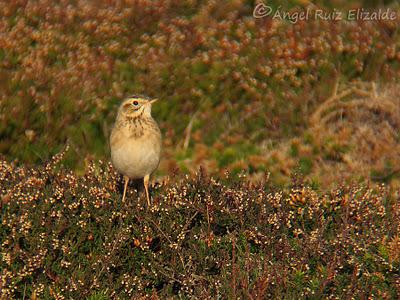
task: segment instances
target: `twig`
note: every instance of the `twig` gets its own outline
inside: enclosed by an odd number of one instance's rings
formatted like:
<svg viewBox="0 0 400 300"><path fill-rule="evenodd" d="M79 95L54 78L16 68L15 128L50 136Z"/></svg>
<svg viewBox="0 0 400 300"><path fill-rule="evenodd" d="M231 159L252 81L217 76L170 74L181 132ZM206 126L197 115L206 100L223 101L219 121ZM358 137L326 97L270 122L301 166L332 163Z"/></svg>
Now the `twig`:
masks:
<svg viewBox="0 0 400 300"><path fill-rule="evenodd" d="M377 91L376 83L374 82L371 83L372 87L372 92L373 96L375 99L378 98Z"/></svg>
<svg viewBox="0 0 400 300"><path fill-rule="evenodd" d="M23 300L25 300L26 292L26 284L25 282L23 293Z"/></svg>
<svg viewBox="0 0 400 300"><path fill-rule="evenodd" d="M161 229L153 220L145 218L149 221L155 226L158 231L160 231L161 234L167 239L170 244L173 244L171 240L169 238Z"/></svg>
<svg viewBox="0 0 400 300"><path fill-rule="evenodd" d="M160 264L160 269L158 269L158 273L159 272L165 276L183 285L183 282L180 280L176 278L172 275L167 274L167 273L162 271L161 265Z"/></svg>
<svg viewBox="0 0 400 300"><path fill-rule="evenodd" d="M153 220L146 218L146 220L151 222L162 235L167 239L171 246L172 244L173 246L173 243L169 238L161 229ZM186 274L186 270L183 258L181 254L180 252L179 254L179 250L177 253L181 261L183 269L184 269L184 270Z"/></svg>
<svg viewBox="0 0 400 300"><path fill-rule="evenodd" d="M236 258L236 254L235 247L236 249L235 239L232 239L232 287L233 297L231 298L235 299L237 298L236 295L236 267L235 262Z"/></svg>
<svg viewBox="0 0 400 300"><path fill-rule="evenodd" d="M198 212L195 212L193 216L187 221L181 232L182 233L186 231L187 229L187 228L191 222L198 214Z"/></svg>
<svg viewBox="0 0 400 300"><path fill-rule="evenodd" d="M337 91L334 90L333 95L328 98L324 103L320 105L318 109L315 111L311 117L311 122L314 126L320 118L323 111L338 99L341 99L345 97L353 92L353 89L348 89L338 94L337 95Z"/></svg>
<svg viewBox="0 0 400 300"><path fill-rule="evenodd" d="M198 113L198 111L196 111L192 116L186 128L185 127L185 132L186 132L184 141L183 146L183 150L186 152L190 142L191 133L193 125L194 120Z"/></svg>
<svg viewBox="0 0 400 300"><path fill-rule="evenodd" d="M359 88L354 87L354 88L351 89L352 91L360 96L366 97L370 97L371 95L371 93Z"/></svg>
<svg viewBox="0 0 400 300"><path fill-rule="evenodd" d="M338 91L339 83L339 76L337 76L335 81L334 84L332 93L331 98L334 97L336 97Z"/></svg>
<svg viewBox="0 0 400 300"><path fill-rule="evenodd" d="M208 203L206 203L207 216L208 230L208 236L210 239L210 223L209 214Z"/></svg>

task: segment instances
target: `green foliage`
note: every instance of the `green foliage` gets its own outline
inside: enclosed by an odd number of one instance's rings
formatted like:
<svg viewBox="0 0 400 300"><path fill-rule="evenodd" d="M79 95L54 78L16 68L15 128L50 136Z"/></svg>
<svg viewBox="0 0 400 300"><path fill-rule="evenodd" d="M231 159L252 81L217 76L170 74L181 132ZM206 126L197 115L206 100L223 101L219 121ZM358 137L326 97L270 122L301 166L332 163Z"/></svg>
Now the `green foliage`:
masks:
<svg viewBox="0 0 400 300"><path fill-rule="evenodd" d="M311 159L307 157L303 157L299 159L300 172L305 175L306 175L310 174L312 169L313 163Z"/></svg>
<svg viewBox="0 0 400 300"><path fill-rule="evenodd" d="M97 292L93 294L86 298L86 300L107 300L110 298L107 296L102 292Z"/></svg>

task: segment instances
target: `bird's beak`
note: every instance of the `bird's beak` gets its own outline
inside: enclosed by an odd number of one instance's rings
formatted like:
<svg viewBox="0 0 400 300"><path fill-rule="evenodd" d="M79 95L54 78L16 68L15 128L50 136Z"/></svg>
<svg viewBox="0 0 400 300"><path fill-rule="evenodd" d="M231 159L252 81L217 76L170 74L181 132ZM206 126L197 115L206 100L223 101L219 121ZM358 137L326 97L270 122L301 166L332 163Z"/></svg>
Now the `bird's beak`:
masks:
<svg viewBox="0 0 400 300"><path fill-rule="evenodd" d="M152 104L156 102L157 101L159 100L156 98L149 101L151 102L148 103Z"/></svg>

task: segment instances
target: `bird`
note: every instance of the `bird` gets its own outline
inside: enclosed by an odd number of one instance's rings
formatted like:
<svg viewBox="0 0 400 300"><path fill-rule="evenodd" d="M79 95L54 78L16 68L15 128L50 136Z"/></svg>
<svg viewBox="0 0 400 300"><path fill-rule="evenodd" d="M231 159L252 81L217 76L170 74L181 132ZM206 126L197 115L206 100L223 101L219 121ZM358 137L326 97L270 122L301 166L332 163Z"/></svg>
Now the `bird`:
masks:
<svg viewBox="0 0 400 300"><path fill-rule="evenodd" d="M143 179L147 202L150 208L149 184L150 176L155 172L159 165L161 156L162 140L161 132L157 123L153 118L151 114L152 105L158 100L142 95L132 95L123 100L119 107L114 125L111 132L110 139L111 161L114 168L124 176L124 188L122 201L125 201L128 184L130 179Z"/></svg>

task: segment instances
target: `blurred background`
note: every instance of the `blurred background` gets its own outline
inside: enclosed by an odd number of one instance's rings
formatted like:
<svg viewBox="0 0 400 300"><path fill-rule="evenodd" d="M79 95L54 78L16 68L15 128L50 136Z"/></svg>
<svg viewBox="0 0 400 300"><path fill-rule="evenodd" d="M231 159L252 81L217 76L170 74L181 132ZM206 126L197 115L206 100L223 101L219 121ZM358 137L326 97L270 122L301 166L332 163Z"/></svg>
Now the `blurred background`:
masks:
<svg viewBox="0 0 400 300"><path fill-rule="evenodd" d="M0 1L0 153L6 160L33 165L45 161L61 150L68 139L72 147L64 163L78 172L82 172L89 161L95 159L109 160L108 139L119 103L125 96L139 93L162 99L154 106L153 115L160 125L164 138L164 151L157 177L173 173L192 173L202 166L211 174L221 175L228 171L233 175L244 174L255 181L268 175L273 184L285 185L294 173L300 173L315 186L322 188L353 181L369 181L400 186L400 39L399 35L400 9L398 1L265 1L271 8L294 13L307 8L346 11L356 8L375 9L389 8L397 13L395 20L307 20L294 22L266 17L255 19L252 12L260 1L233 0L229 1L164 0L100 1L14 1Z"/></svg>

